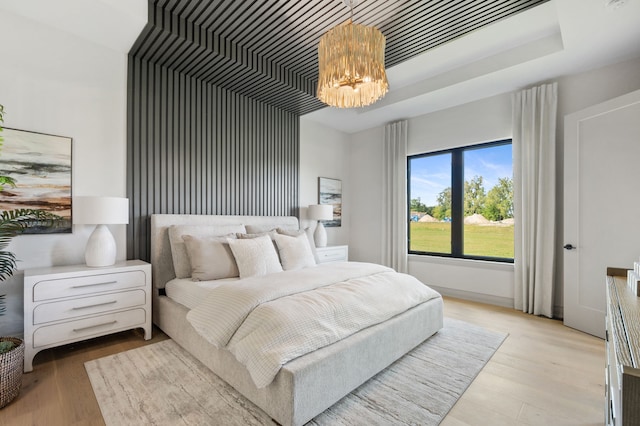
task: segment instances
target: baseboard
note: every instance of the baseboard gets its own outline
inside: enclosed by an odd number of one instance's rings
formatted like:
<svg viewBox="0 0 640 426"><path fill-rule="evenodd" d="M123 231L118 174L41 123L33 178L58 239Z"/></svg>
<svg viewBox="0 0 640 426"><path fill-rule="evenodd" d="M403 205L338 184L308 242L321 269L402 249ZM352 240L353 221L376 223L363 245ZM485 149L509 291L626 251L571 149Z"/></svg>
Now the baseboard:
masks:
<svg viewBox="0 0 640 426"><path fill-rule="evenodd" d="M460 290L429 285L429 286L443 295L471 301L504 307L513 308L514 302L512 298L508 298Z"/></svg>
<svg viewBox="0 0 640 426"><path fill-rule="evenodd" d="M448 296L471 301L509 308L514 308L514 301L512 298L508 298L472 292L461 290L446 288L431 285L429 286L444 296ZM563 320L563 305L554 305L553 312L553 319Z"/></svg>

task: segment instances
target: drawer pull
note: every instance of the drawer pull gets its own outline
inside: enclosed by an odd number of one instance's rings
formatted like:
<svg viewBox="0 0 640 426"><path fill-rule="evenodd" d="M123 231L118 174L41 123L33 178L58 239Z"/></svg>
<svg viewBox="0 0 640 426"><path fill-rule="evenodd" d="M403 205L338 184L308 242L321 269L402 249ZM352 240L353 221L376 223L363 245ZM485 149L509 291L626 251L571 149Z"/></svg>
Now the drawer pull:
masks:
<svg viewBox="0 0 640 426"><path fill-rule="evenodd" d="M80 288L93 286L102 285L109 285L117 283L117 281L113 280L115 281L101 282L88 284L78 285L73 286L70 288Z"/></svg>
<svg viewBox="0 0 640 426"><path fill-rule="evenodd" d="M116 299L112 301L106 302L93 304L89 305L73 307L72 310L80 310L84 309L97 307L102 306L109 305L117 303Z"/></svg>
<svg viewBox="0 0 640 426"><path fill-rule="evenodd" d="M90 329L100 327L102 326L115 324L117 321L118 320L114 320L112 321L103 323L85 327L73 329L73 332L79 332Z"/></svg>

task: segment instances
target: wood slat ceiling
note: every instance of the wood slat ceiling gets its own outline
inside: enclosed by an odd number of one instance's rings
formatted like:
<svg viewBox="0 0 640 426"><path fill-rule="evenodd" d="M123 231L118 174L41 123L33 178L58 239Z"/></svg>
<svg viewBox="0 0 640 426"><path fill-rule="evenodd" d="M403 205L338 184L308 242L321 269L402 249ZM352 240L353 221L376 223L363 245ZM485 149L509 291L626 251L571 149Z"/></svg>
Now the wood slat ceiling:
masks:
<svg viewBox="0 0 640 426"><path fill-rule="evenodd" d="M349 18L349 10L341 0L151 0L149 6L149 22L129 53L134 56L178 71L300 115L325 107L315 96L318 73L317 60L317 43L325 32ZM489 24L543 3L549 0L458 0L436 1L414 0L397 1L381 0L362 0L354 10L354 22L379 28L386 37L385 66L389 68L435 47Z"/></svg>

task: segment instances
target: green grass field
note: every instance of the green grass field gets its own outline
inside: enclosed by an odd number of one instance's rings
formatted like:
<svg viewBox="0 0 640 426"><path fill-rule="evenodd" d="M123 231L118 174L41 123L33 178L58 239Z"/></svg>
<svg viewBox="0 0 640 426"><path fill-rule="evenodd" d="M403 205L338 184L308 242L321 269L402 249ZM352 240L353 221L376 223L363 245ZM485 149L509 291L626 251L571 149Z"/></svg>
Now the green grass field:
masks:
<svg viewBox="0 0 640 426"><path fill-rule="evenodd" d="M510 258L514 258L514 225L508 226L464 225L464 255ZM450 253L451 248L450 244L451 224L442 222L428 223L410 222L410 250L443 253Z"/></svg>

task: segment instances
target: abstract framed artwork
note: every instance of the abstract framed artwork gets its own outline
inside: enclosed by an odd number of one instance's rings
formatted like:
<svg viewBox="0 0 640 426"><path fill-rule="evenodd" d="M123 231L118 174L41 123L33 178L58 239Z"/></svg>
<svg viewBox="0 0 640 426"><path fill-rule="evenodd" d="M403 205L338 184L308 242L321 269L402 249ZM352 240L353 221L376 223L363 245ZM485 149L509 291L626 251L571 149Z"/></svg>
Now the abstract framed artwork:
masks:
<svg viewBox="0 0 640 426"><path fill-rule="evenodd" d="M341 227L342 205L342 185L341 180L322 177L319 177L319 187L318 191L319 197L319 204L329 204L333 206L333 220L323 222L325 227Z"/></svg>
<svg viewBox="0 0 640 426"><path fill-rule="evenodd" d="M62 233L71 233L72 189L72 138L7 128L3 128L1 136L4 140L0 148L0 175L15 179L16 187L5 186L4 190L0 191L0 211L28 208L45 210L63 217L62 222L53 227L29 227L22 233L27 234Z"/></svg>

